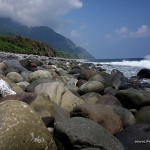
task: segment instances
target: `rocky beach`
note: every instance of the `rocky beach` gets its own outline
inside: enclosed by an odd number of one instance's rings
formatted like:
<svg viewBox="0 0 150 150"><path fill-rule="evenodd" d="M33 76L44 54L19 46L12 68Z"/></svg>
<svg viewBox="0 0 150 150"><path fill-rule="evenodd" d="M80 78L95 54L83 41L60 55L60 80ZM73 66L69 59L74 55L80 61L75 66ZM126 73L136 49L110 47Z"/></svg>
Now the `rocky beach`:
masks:
<svg viewBox="0 0 150 150"><path fill-rule="evenodd" d="M115 69L108 73L102 68L100 64L95 65L91 63L86 63L76 60L33 55L6 53L1 51L0 56L0 139L0 150L142 150L150 150L150 83L141 83L141 79L145 78L150 79L150 69L141 69L136 76L129 78L125 77L123 73Z"/></svg>

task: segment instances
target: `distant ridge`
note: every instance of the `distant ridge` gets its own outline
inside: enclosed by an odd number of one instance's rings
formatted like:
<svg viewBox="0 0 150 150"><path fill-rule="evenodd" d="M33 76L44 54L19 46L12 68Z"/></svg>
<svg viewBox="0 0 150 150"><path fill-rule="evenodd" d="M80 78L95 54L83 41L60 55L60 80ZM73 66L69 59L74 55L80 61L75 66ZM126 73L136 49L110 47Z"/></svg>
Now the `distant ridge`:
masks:
<svg viewBox="0 0 150 150"><path fill-rule="evenodd" d="M9 34L25 36L25 37L33 39L38 41L43 42L47 44L51 47L56 50L56 55L61 56L62 54L66 56L65 57L73 58L88 59L92 60L95 58L90 54L83 48L75 44L69 39L60 34L56 33L53 29L50 28L45 26L31 27L30 28L12 20L9 18L0 18L0 34Z"/></svg>

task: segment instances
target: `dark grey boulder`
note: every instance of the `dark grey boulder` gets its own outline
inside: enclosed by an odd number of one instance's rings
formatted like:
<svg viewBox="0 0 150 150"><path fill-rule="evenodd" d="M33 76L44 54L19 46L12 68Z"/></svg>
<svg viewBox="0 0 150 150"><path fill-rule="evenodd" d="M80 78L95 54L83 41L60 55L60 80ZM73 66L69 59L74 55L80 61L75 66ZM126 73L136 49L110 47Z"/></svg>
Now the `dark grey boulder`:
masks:
<svg viewBox="0 0 150 150"><path fill-rule="evenodd" d="M44 78L41 78L34 81L30 84L29 84L25 90L25 91L30 92L34 92L35 87L39 85L39 84L52 82L52 79L48 77Z"/></svg>
<svg viewBox="0 0 150 150"><path fill-rule="evenodd" d="M108 87L104 89L104 94L108 94L116 96L115 95L117 94L118 90L114 88L110 87Z"/></svg>
<svg viewBox="0 0 150 150"><path fill-rule="evenodd" d="M140 124L138 125L134 125L126 128L116 136L118 139L123 145L125 149L126 150L149 150L150 148L150 124Z"/></svg>
<svg viewBox="0 0 150 150"><path fill-rule="evenodd" d="M135 109L133 108L137 109L142 108L140 107L150 105L150 93L147 92L143 90L134 89L130 88L132 89L122 90L118 91L117 95L116 95L117 97L125 108L131 109Z"/></svg>
<svg viewBox="0 0 150 150"><path fill-rule="evenodd" d="M141 78L146 78L150 79L150 69L147 69L145 68L141 70L137 73L137 77L138 76Z"/></svg>
<svg viewBox="0 0 150 150"><path fill-rule="evenodd" d="M75 117L55 124L54 133L54 139L55 137L56 141L59 141L60 145L62 145L64 146L66 150L74 150L79 149L90 148L106 150L124 150L124 149L121 143L112 135L105 129L100 125L90 120L80 117ZM58 143L57 146L58 150L61 150L61 147L58 147Z"/></svg>
<svg viewBox="0 0 150 150"><path fill-rule="evenodd" d="M5 64L7 68L12 68L16 69L21 72L23 71L27 71L27 69L23 67L17 59L13 59L15 60L8 60L4 61L4 65Z"/></svg>

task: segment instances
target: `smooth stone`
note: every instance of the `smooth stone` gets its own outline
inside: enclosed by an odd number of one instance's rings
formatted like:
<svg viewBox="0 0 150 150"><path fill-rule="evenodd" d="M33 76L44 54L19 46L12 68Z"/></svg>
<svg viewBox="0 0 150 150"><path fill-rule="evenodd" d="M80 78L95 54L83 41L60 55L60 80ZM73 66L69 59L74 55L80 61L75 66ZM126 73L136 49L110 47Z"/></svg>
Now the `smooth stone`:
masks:
<svg viewBox="0 0 150 150"><path fill-rule="evenodd" d="M141 78L145 78L150 79L150 69L149 69L143 68L145 69L141 69L137 74L137 76L139 76Z"/></svg>
<svg viewBox="0 0 150 150"><path fill-rule="evenodd" d="M149 142L150 136L150 124L141 124L137 125L134 125L126 128L121 132L118 134L117 134L116 138L122 143L125 149L126 150L149 150L150 146L150 140Z"/></svg>
<svg viewBox="0 0 150 150"><path fill-rule="evenodd" d="M97 123L101 125L108 130L113 134L115 134L121 131L123 126L122 123L122 122L118 115L114 112L112 108L108 106L99 104L89 104L85 103L87 104L83 104L79 106L75 107L71 113L71 116L74 117L79 116L77 117L82 117L92 120Z"/></svg>
<svg viewBox="0 0 150 150"><path fill-rule="evenodd" d="M24 92L17 84L13 82L9 79L6 77L2 75L0 75L0 78L6 82L10 87L11 89L17 93L21 93Z"/></svg>
<svg viewBox="0 0 150 150"><path fill-rule="evenodd" d="M52 82L50 83L44 83L37 86L36 87L34 92L37 94L39 94L43 92L47 93L50 97L52 101L53 101L59 105L63 108L69 111L74 110L72 109L76 106L84 103L84 101L76 96L67 89L66 89L64 84L61 82Z"/></svg>
<svg viewBox="0 0 150 150"><path fill-rule="evenodd" d="M89 81L85 83L79 88L79 93L83 95L83 94L91 92L96 92L100 94L103 94L104 91L104 87L102 83L97 81Z"/></svg>
<svg viewBox="0 0 150 150"><path fill-rule="evenodd" d="M126 128L127 127L135 124L135 118L131 111L122 107L119 106L109 105L120 118L123 124L123 127Z"/></svg>
<svg viewBox="0 0 150 150"><path fill-rule="evenodd" d="M146 106L144 107L143 107L139 110L137 112L135 116L136 120L136 123L141 124L139 123L144 124L145 123L150 124L150 106Z"/></svg>
<svg viewBox="0 0 150 150"><path fill-rule="evenodd" d="M48 77L46 78L41 78L36 80L31 83L26 87L25 91L30 92L34 92L36 86L38 86L40 84L44 83L48 83L52 82L52 79Z"/></svg>
<svg viewBox="0 0 150 150"><path fill-rule="evenodd" d="M95 103L107 105L111 105L122 106L120 102L115 96L109 94L101 96L97 102Z"/></svg>
<svg viewBox="0 0 150 150"><path fill-rule="evenodd" d="M0 70L4 71L4 69L5 71L7 67L6 66L3 62L0 62Z"/></svg>
<svg viewBox="0 0 150 150"><path fill-rule="evenodd" d="M58 148L58 150L62 150L62 147L67 150L79 149L86 148L94 148L106 150L124 150L124 149L121 143L105 129L100 125L88 119L80 117L74 117L61 122L55 124L54 133L54 138L56 139L56 143L59 143L60 146L56 148Z"/></svg>
<svg viewBox="0 0 150 150"><path fill-rule="evenodd" d="M134 89L128 89L126 90L122 90L118 91L117 95L116 95L119 100L125 108L132 109L138 109L144 106L150 105L150 93L147 92L142 90Z"/></svg>
<svg viewBox="0 0 150 150"><path fill-rule="evenodd" d="M81 96L80 98L82 99L87 103L96 103L102 96L100 94L93 92L89 92L91 93L87 93Z"/></svg>
<svg viewBox="0 0 150 150"><path fill-rule="evenodd" d="M50 72L46 70L40 70L36 71L30 74L29 78L31 82L32 82L38 79L43 78L52 78L52 76Z"/></svg>
<svg viewBox="0 0 150 150"><path fill-rule="evenodd" d="M23 67L17 59L12 59L14 60L6 60L3 62L6 66L8 68L13 68L19 70L20 72L25 71L27 71L27 69Z"/></svg>
<svg viewBox="0 0 150 150"><path fill-rule="evenodd" d="M27 89L25 88L31 83L24 81L20 82L18 82L17 85L19 85L23 90Z"/></svg>
<svg viewBox="0 0 150 150"><path fill-rule="evenodd" d="M43 122L40 118L34 111L34 110L25 103L18 101L6 101L1 103L0 104L0 118L1 122L0 127L0 144L1 150L29 150L33 149L36 150L40 149L55 150L57 149L54 141L53 138L52 134L49 133Z"/></svg>
<svg viewBox="0 0 150 150"><path fill-rule="evenodd" d="M12 81L16 83L23 81L23 77L18 73L15 72L11 72L7 74L6 77L8 78Z"/></svg>
<svg viewBox="0 0 150 150"><path fill-rule="evenodd" d="M5 75L9 74L7 73L15 72L19 73L21 72L16 69L12 68L7 68L4 72Z"/></svg>

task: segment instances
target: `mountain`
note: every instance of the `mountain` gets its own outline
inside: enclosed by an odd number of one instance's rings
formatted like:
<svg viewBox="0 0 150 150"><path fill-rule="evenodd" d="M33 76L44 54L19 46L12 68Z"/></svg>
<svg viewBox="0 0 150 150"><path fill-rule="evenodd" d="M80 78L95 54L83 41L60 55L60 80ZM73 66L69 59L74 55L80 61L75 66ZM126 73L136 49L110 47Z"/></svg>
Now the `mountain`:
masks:
<svg viewBox="0 0 150 150"><path fill-rule="evenodd" d="M9 52L18 53L29 54L40 55L52 57L55 56L55 53L49 46L44 44L45 43L38 42L34 40L30 40L30 39L19 36L11 35L0 35L0 51Z"/></svg>
<svg viewBox="0 0 150 150"><path fill-rule="evenodd" d="M52 29L48 27L44 26L33 27L29 27L22 25L19 23L14 21L9 18L0 18L0 34L12 34L19 35L32 39L45 43L51 47L56 50L56 55L59 56L59 55L61 56L73 58L88 59L94 59L94 57L90 54L83 48L75 44L69 39L60 34L57 33Z"/></svg>

